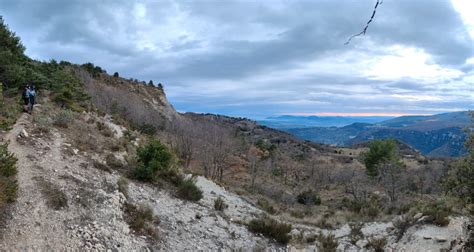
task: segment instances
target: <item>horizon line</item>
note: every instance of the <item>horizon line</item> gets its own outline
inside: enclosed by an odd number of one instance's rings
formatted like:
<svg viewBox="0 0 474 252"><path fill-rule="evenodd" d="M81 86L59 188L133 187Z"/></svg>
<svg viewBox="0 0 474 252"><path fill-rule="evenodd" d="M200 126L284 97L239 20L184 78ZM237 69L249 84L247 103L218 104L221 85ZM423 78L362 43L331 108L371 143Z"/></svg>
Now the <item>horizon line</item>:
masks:
<svg viewBox="0 0 474 252"><path fill-rule="evenodd" d="M435 114L423 114L419 113L413 114L409 113L391 112L385 113L387 112L372 112L374 113L366 112L356 112L352 113L348 112L319 112L315 113L297 113L287 114L285 115L304 116L342 116L363 117L389 117L410 116L430 116Z"/></svg>

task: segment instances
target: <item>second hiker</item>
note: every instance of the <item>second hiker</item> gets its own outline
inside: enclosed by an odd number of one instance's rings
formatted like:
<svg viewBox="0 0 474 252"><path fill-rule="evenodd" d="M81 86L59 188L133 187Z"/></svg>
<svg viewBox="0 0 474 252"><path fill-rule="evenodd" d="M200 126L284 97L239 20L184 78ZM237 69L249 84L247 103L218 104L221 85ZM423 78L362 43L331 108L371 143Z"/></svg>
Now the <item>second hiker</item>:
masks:
<svg viewBox="0 0 474 252"><path fill-rule="evenodd" d="M35 87L34 85L30 85L30 87L28 91L29 99L29 112L31 113L33 110L33 108L35 104L35 100L36 94Z"/></svg>

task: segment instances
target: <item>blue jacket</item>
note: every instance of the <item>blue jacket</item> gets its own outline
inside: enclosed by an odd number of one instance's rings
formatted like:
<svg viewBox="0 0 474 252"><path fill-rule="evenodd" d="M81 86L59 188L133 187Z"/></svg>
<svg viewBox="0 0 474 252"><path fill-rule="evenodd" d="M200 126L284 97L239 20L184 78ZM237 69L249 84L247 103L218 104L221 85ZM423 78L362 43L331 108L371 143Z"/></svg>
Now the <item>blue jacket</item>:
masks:
<svg viewBox="0 0 474 252"><path fill-rule="evenodd" d="M31 97L35 97L36 93L35 90L29 89L28 92L28 96Z"/></svg>

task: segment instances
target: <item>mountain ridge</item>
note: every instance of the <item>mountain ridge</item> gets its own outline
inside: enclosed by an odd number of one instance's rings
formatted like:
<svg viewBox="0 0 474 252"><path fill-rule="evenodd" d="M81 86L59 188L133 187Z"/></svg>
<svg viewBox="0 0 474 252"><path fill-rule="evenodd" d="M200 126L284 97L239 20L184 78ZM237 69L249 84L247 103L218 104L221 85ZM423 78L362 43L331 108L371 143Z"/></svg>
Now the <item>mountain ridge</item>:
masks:
<svg viewBox="0 0 474 252"><path fill-rule="evenodd" d="M436 157L457 157L465 154L464 142L466 138L464 128L468 126L470 122L469 111L461 111L427 116L403 116L383 121L375 124L359 123L355 123L341 127L312 127L296 129L282 129L303 139L321 143L339 146L349 146L366 141L378 139L395 138L415 148L425 155Z"/></svg>

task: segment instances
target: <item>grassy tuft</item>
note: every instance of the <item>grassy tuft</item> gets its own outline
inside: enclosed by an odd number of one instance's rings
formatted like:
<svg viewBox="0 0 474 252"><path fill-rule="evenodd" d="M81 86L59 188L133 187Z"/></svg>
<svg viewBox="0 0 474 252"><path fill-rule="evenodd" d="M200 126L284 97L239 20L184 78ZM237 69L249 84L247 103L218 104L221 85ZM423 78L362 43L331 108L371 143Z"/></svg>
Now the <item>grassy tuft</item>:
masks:
<svg viewBox="0 0 474 252"><path fill-rule="evenodd" d="M291 237L289 234L291 232L292 226L289 224L281 223L273 219L266 217L255 219L251 220L247 225L250 231L257 233L260 233L267 237L275 239L278 242L282 244L286 244L290 241Z"/></svg>
<svg viewBox="0 0 474 252"><path fill-rule="evenodd" d="M196 186L195 181L192 177L188 179L184 179L178 186L178 196L179 198L191 201L195 201L196 202L202 199L203 195L202 191Z"/></svg>
<svg viewBox="0 0 474 252"><path fill-rule="evenodd" d="M157 241L159 238L159 233L154 224L159 224L159 219L153 214L153 210L149 206L143 205L136 206L136 205L129 203L125 203L124 208L125 218L131 229L133 230L138 234L142 235L146 235L152 239Z"/></svg>

